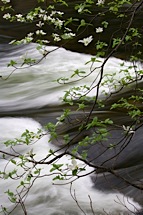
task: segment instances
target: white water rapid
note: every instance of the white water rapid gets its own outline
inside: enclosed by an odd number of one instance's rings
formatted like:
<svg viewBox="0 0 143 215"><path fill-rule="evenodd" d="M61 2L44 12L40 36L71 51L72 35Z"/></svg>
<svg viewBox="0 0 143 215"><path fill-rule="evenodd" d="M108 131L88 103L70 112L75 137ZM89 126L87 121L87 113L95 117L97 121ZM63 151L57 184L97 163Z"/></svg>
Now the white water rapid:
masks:
<svg viewBox="0 0 143 215"><path fill-rule="evenodd" d="M54 176L50 171L53 165L38 165L39 168L42 168L40 178L31 177L33 182L27 194L27 188L30 184L25 184L25 187L18 185L23 182L27 176L24 172L20 164L20 159L15 157L15 162L20 165L16 166L14 162L9 162L12 156L9 154L15 154L15 156L20 154L35 153L37 161L39 161L48 155L49 149L56 150L55 146L49 143L49 134L45 135L39 140L29 146L23 145L13 146L12 148L4 146L3 142L10 139L19 138L22 133L27 129L34 132L42 126L36 121L30 118L7 117L6 114L4 118L0 118L0 148L1 152L0 159L0 169L1 173L0 184L0 201L1 211L8 208L12 215L98 215L131 215L142 208L130 198L118 193L108 193L101 192L95 189L89 175L80 178L71 184L66 181L57 182L52 180ZM60 99L63 95L65 90L74 85L86 84L90 86L91 82L100 70L97 70L90 76L78 83L73 83L69 85L60 85L54 81L61 77L70 77L73 72L77 69L88 72L91 65L85 63L91 60L91 55L75 53L61 48L48 54L45 59L36 65L22 69L18 69L13 72L13 68L5 66L12 60L20 61L25 54L34 58L40 59L41 55L35 48L36 44L31 44L27 46L18 48L11 48L5 45L1 45L0 60L0 76L3 76L0 80L0 113L7 112L9 113L14 110L19 111L29 108L35 109L45 105L60 104ZM118 74L119 70L119 66L123 61L112 57L106 65L106 73L110 74L115 73L118 79L123 74ZM15 192L17 198L21 203L17 206L10 202L6 192L7 190L12 196L11 192ZM71 164L70 157L65 156L57 160L59 164L64 163L65 168ZM6 174L4 179L2 178L3 174L8 173L17 168L17 179L7 178ZM29 175L33 175L33 172L28 172L29 165L33 165L28 161L25 169ZM57 48L55 47L47 47L47 52ZM87 167L86 173L94 170L91 168ZM2 150L7 153L6 157L2 156ZM96 62L97 67L101 65L101 62ZM89 94L95 95L95 89ZM101 90L109 91L104 86ZM127 62L124 69L130 64ZM58 185L55 183L62 183L62 185ZM2 215L8 214L5 211ZM76 162L81 164L81 161Z"/></svg>
<svg viewBox="0 0 143 215"><path fill-rule="evenodd" d="M12 215L20 215L24 214L21 206L16 207L14 211L13 208L13 204L9 200L5 192L8 190L11 192L16 192L18 198L20 195L23 196L24 206L26 210L28 215L39 215L37 214L46 215L84 215L82 214L91 215L96 214L94 215L110 214L115 215L132 214L141 207L131 199L122 195L118 193L103 193L93 188L93 185L90 179L90 176L83 177L73 182L72 186L65 181L59 182L54 182L59 184L61 183L64 185L54 185L52 180L54 176L49 171L52 166L50 165L40 165L40 168L42 168L41 175L46 175L37 179L33 184L27 195L25 193L22 186L17 188L20 182L26 178L25 173L21 178L16 180L10 179L0 180L0 203L3 207L7 207L9 211L13 209ZM0 138L1 150L6 151L9 153L24 154L28 153L32 148L34 153L36 153L36 159L40 160L46 157L50 149L56 150L48 141L49 137L50 136L46 135L40 140L30 146L13 146L13 149L10 149L1 143L9 139L16 138L20 138L21 133L23 133L27 128L31 131L36 132L37 128L41 129L40 124L33 120L28 118L0 118ZM8 174L8 173L14 169L18 169L17 175L20 175L24 172L21 166L16 167L16 165L12 163L7 161L9 156L6 156L5 160L1 157L0 161L1 163L0 167L0 171ZM65 156L58 160L58 164L64 163L64 165L71 164L70 158ZM92 168L87 168L86 173L92 171ZM20 159L17 157L16 162L20 164ZM76 200L73 200L72 195L74 196ZM32 171L31 174L35 174ZM29 185L25 185L26 188ZM81 163L80 161L77 162Z"/></svg>
<svg viewBox="0 0 143 215"><path fill-rule="evenodd" d="M31 57L33 59L39 59L43 56L36 50L37 44L30 44L27 46L21 47L19 48L15 47L10 48L5 45L1 45L0 74L5 80L0 80L0 110L18 110L26 108L40 107L44 105L51 104L59 103L61 98L69 87L78 86L85 84L88 86L90 86L92 82L96 77L100 70L99 65L100 67L104 59L97 59L98 61L94 63L94 67L97 67L97 69L85 79L84 79L79 82L73 82L70 84L58 84L55 80L61 77L67 78L71 76L75 70L85 71L87 76L90 72L91 63L86 65L85 63L91 60L91 55L77 53L66 50L62 48L57 49L57 47L47 47L46 49L49 53L46 58L36 65L31 67L29 66L24 69L18 69L13 72L13 68L7 66L11 59L20 63L22 61L21 58L27 58ZM124 63L124 61L114 58L110 58L105 67L105 74L115 74L118 81L124 74L118 72L121 70L120 64ZM100 91L104 90L107 92L109 91L108 87L109 86L105 87L100 86ZM95 95L97 89L93 89L89 95ZM130 63L126 62L124 67L121 69L127 69ZM131 69L130 72L132 76L135 75L133 69ZM72 80L78 79L76 75ZM10 73L12 75L9 77Z"/></svg>

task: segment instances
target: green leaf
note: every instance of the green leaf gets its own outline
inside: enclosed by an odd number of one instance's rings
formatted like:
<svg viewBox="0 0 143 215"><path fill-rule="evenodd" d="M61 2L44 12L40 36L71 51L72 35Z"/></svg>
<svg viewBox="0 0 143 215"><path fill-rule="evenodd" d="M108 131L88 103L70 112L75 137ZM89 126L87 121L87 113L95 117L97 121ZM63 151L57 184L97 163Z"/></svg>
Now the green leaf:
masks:
<svg viewBox="0 0 143 215"><path fill-rule="evenodd" d="M75 176L77 175L78 169L77 168L73 170L72 171L72 175Z"/></svg>
<svg viewBox="0 0 143 215"><path fill-rule="evenodd" d="M55 177L54 176L53 180L64 180L64 177L63 177L59 175Z"/></svg>
<svg viewBox="0 0 143 215"><path fill-rule="evenodd" d="M105 124L112 125L113 123L113 121L108 118L104 121Z"/></svg>
<svg viewBox="0 0 143 215"><path fill-rule="evenodd" d="M60 167L64 166L62 165L64 164L53 164L53 166L50 170L50 172L52 172L56 170L57 170L61 171Z"/></svg>
<svg viewBox="0 0 143 215"><path fill-rule="evenodd" d="M9 64L6 66L11 67L9 66L15 67L16 64L17 66L17 62L13 60L11 60Z"/></svg>
<svg viewBox="0 0 143 215"><path fill-rule="evenodd" d="M121 38L113 38L113 41L112 48L116 47L121 41Z"/></svg>
<svg viewBox="0 0 143 215"><path fill-rule="evenodd" d="M16 161L13 159L9 160L14 164L16 165Z"/></svg>
<svg viewBox="0 0 143 215"><path fill-rule="evenodd" d="M100 24L102 24L104 28L107 28L109 23L106 21L104 21Z"/></svg>
<svg viewBox="0 0 143 215"><path fill-rule="evenodd" d="M84 110L86 106L84 103L79 103L78 106L79 106L77 110L77 111L82 110Z"/></svg>
<svg viewBox="0 0 143 215"><path fill-rule="evenodd" d="M62 0L54 0L55 3L60 3L65 6L68 7L68 3L66 1Z"/></svg>

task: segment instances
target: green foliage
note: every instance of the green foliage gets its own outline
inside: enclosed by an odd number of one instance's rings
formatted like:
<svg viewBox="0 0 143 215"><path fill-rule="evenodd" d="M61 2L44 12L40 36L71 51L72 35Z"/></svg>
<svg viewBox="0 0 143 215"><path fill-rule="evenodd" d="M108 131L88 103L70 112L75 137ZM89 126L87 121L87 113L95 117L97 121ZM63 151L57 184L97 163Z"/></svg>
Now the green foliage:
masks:
<svg viewBox="0 0 143 215"><path fill-rule="evenodd" d="M9 64L6 66L11 67L9 66L15 67L16 64L17 66L17 62L12 60L11 60Z"/></svg>
<svg viewBox="0 0 143 215"><path fill-rule="evenodd" d="M122 39L121 41L121 38L113 38L113 41L112 48L114 48L121 43Z"/></svg>
<svg viewBox="0 0 143 215"><path fill-rule="evenodd" d="M78 106L79 106L77 110L77 111L82 110L83 110L88 106L86 105L82 102L83 103L79 103Z"/></svg>
<svg viewBox="0 0 143 215"><path fill-rule="evenodd" d="M94 1L90 0L87 0L82 3L76 5L75 8L75 10L80 14L85 13L89 14L87 13L91 14L90 7L91 9L92 4L94 4Z"/></svg>
<svg viewBox="0 0 143 215"><path fill-rule="evenodd" d="M17 199L15 194L9 190L5 193L7 193L9 198L12 203L16 203L16 201Z"/></svg>
<svg viewBox="0 0 143 215"><path fill-rule="evenodd" d="M109 7L109 10L114 13L117 14L118 13L120 8L125 4L126 4L130 5L131 3L131 1L129 0L114 0L116 1L112 1L108 3Z"/></svg>
<svg viewBox="0 0 143 215"><path fill-rule="evenodd" d="M96 50L99 50L104 48L108 46L108 44L104 42L100 41L97 41L96 46Z"/></svg>
<svg viewBox="0 0 143 215"><path fill-rule="evenodd" d="M42 130L38 130L38 131L35 135L35 133L28 130L26 130L21 136L20 138L16 138L13 140L8 140L3 143L7 146L14 146L18 144L25 144L27 145L32 144L30 143L36 140L41 138L43 134L43 131Z"/></svg>
<svg viewBox="0 0 143 215"><path fill-rule="evenodd" d="M61 166L62 168L63 164L55 164L55 163L51 166L53 166L50 170L50 172L52 172L56 170L61 171L62 171Z"/></svg>
<svg viewBox="0 0 143 215"><path fill-rule="evenodd" d="M57 124L59 124L60 122L60 124L64 122L68 117L70 115L71 111L70 109L65 109L64 111L63 109L63 114L61 116L57 118L58 120ZM68 138L68 136L65 136L65 138Z"/></svg>
<svg viewBox="0 0 143 215"><path fill-rule="evenodd" d="M78 69L74 71L74 72L71 76L72 79L74 76L82 77L82 74L83 76L86 72L85 71L81 71Z"/></svg>
<svg viewBox="0 0 143 215"><path fill-rule="evenodd" d="M87 22L83 19L81 19L80 22L79 27L78 25L77 32L82 26L82 28L88 26L92 26L92 24L86 23Z"/></svg>
<svg viewBox="0 0 143 215"><path fill-rule="evenodd" d="M63 177L59 175L57 175L57 176L52 179L55 180L64 180L64 177Z"/></svg>
<svg viewBox="0 0 143 215"><path fill-rule="evenodd" d="M29 58L25 58L23 64L31 65L37 61L34 59Z"/></svg>
<svg viewBox="0 0 143 215"><path fill-rule="evenodd" d="M90 122L92 123L87 123L89 124L85 127L88 129L92 128L93 127L106 127L106 125L112 125L113 123L113 121L109 119L105 119L104 121L99 120L97 117L94 117L92 121Z"/></svg>
<svg viewBox="0 0 143 215"><path fill-rule="evenodd" d="M50 122L51 123L49 123L45 126L45 130L46 128L50 133L51 137L49 141L53 141L51 140L57 138L56 125Z"/></svg>
<svg viewBox="0 0 143 215"><path fill-rule="evenodd" d="M136 120L140 117L142 117L143 113L138 107L136 104L136 102L141 101L142 101L142 97L138 96L133 96L135 95L131 96L128 100L124 98L122 98L117 102L119 103L114 103L111 107L111 109L119 109L127 111L128 115L133 119L137 119Z"/></svg>
<svg viewBox="0 0 143 215"><path fill-rule="evenodd" d="M54 0L55 3L61 3L63 5L68 7L68 3L66 1L62 0Z"/></svg>
<svg viewBox="0 0 143 215"><path fill-rule="evenodd" d="M12 10L12 6L2 5L4 6L0 6L0 10L3 11L7 11L8 9L8 11L11 10Z"/></svg>
<svg viewBox="0 0 143 215"><path fill-rule="evenodd" d="M102 24L104 28L107 28L109 23L106 21L104 21L100 24Z"/></svg>

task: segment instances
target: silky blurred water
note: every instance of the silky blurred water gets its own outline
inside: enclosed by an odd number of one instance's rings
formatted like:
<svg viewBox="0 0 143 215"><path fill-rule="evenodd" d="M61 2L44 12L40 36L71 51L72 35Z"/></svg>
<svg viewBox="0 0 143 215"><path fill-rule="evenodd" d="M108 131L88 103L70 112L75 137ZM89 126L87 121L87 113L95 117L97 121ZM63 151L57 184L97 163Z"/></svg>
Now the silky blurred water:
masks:
<svg viewBox="0 0 143 215"><path fill-rule="evenodd" d="M26 56L26 58L30 57L37 60L42 58L42 54L36 49L37 45L33 43L26 46L1 45L0 48L0 76L3 76L0 80L0 111L6 110L4 111L18 110L26 108L32 108L41 107L48 104L58 104L62 102L61 98L64 94L70 87L84 85L90 86L92 82L100 72L100 67L104 59L96 59L99 61L94 63L94 68L97 67L95 71L90 75L86 78L78 82L74 82L72 81L77 79L77 76L71 79L72 82L70 84L59 84L56 80L61 77L68 78L72 75L74 71L78 69L85 72L87 76L90 72L91 63L87 64L85 63L91 60L91 57L96 57L94 56L68 51L63 48L56 49L58 47L47 46L46 49L49 53L46 58L41 61L37 64L33 66L24 66L27 68L16 69L15 72L13 67L7 67L7 66L11 60L18 62L17 67L20 67L23 58ZM120 69L120 65L123 61L115 58L111 58L105 66L104 70L105 74L116 74L116 78L122 77L124 75L119 73ZM96 96L96 89L94 88L88 95L92 96ZM107 92L110 90L105 86L101 86L100 91L104 90ZM124 68L128 68L129 62L126 62ZM99 79L99 75L95 82L96 83Z"/></svg>
<svg viewBox="0 0 143 215"><path fill-rule="evenodd" d="M4 118L0 118L0 143L1 147L0 164L0 173L5 172L5 174L12 173L13 170L17 170L17 174L12 174L12 177L7 178L6 175L0 178L0 198L1 210L4 206L13 215L22 215L26 214L31 215L73 215L104 215L108 214L117 215L129 215L134 214L135 211L140 209L140 206L131 199L117 192L104 193L95 189L88 173L92 172L93 168L85 166L81 161L77 160L77 165L81 165L87 169L78 175L87 175L76 179L71 177L71 171L68 172L68 175L64 181L52 181L57 171L51 172L50 169L54 166L48 162L56 157L52 155L48 159L49 151L50 149L55 150L56 148L48 142L49 138L49 134L45 135L37 141L34 140L30 145L22 144L24 145L16 145L12 147L7 147L2 143L7 140L16 138L20 138L21 134L27 129L33 132L37 132L37 129L42 129L40 124L32 119L28 118L10 118L6 117ZM32 151L33 154L37 155L33 157L36 161L40 161L44 159L47 164L42 164L34 165L27 161L23 167L21 164L22 160L18 157L12 157L11 154L18 155L24 155L27 159L31 158L27 155ZM64 164L61 168L65 171L68 165L72 165L70 156L63 156L54 163L59 164ZM10 201L6 191L13 192L17 198L17 203L20 199L20 204L18 205L11 202ZM30 173L32 176L30 183L26 179ZM41 168L40 175L36 175L35 171ZM9 161L10 158L14 159L17 165ZM3 159L2 151L8 152ZM20 186L21 182L25 182L24 187ZM2 215L6 215L5 211ZM30 170L29 167L33 167ZM60 153L59 151L56 155Z"/></svg>
<svg viewBox="0 0 143 215"><path fill-rule="evenodd" d="M11 60L18 62L16 66L20 67L22 60L25 56L40 60L42 56L36 48L37 44L31 44L24 46L12 46L4 44L0 46L0 100L0 113L6 112L9 113L14 110L20 111L29 108L35 109L47 105L57 104L57 106L62 103L61 97L63 96L65 91L74 86L79 86L83 84L90 86L93 81L96 82L99 78L95 81L94 80L100 71L100 67L104 59L99 59L93 66L97 67L91 75L79 82L73 82L69 84L58 84L55 80L61 77L70 77L76 69L87 72L86 74L90 73L91 64L85 64L94 56L72 52L64 49L51 46L45 48L49 53L46 58L33 66L27 66L14 70L14 68L7 66ZM116 215L131 214L135 211L135 207L140 210L138 204L118 193L103 193L93 188L93 185L89 176L75 182L75 191L77 195L80 206L72 199L70 192L70 186L53 186L52 177L42 177L37 180L25 201L25 205L28 213L28 215L46 215L80 215L84 214L91 215L107 214ZM32 119L24 118L0 118L0 138L1 150L6 150L8 153L12 150L1 143L8 139L19 137L25 129L29 129L35 132L37 128L41 129L41 125ZM9 202L6 195L4 192L8 189L14 190L17 185L18 187L19 180L6 180L0 179L0 184L1 188L0 195L0 204L12 208L14 207ZM124 68L126 68L131 64L112 57L107 63L104 69L105 74L115 74L117 80L124 75L119 73L120 69L120 64L125 63ZM36 153L38 157L42 159L48 152L50 148L55 149L55 147L48 143L49 137L47 134L43 139L30 147L30 151L32 148ZM1 171L11 171L14 166L1 157ZM29 149L28 147L17 147L11 152L23 153L27 153ZM16 207L12 214L15 215L22 215L23 211L21 207ZM44 174L49 174L49 166L42 166ZM108 94L109 90L106 85L101 87L100 91L101 95L104 89ZM89 96L94 96L96 93L96 87L90 92ZM64 157L61 162L69 164L69 158ZM94 212L91 208L91 203L88 196L92 197L92 201ZM131 70L131 75L135 75L133 70ZM21 171L20 166L18 171Z"/></svg>

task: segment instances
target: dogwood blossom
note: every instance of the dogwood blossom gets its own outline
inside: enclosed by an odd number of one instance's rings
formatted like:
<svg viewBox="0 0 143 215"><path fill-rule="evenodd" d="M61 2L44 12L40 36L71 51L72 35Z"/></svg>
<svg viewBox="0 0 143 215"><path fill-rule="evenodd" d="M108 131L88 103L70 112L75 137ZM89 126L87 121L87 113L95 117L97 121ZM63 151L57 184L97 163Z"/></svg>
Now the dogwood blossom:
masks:
<svg viewBox="0 0 143 215"><path fill-rule="evenodd" d="M52 37L53 37L55 42L57 42L61 40L60 36L58 34L54 33L53 32Z"/></svg>
<svg viewBox="0 0 143 215"><path fill-rule="evenodd" d="M27 14L26 19L32 21L34 20L34 16L30 14Z"/></svg>
<svg viewBox="0 0 143 215"><path fill-rule="evenodd" d="M44 24L44 23L40 21L38 21L40 22L35 25L38 26L40 29Z"/></svg>
<svg viewBox="0 0 143 215"><path fill-rule="evenodd" d="M48 14L44 14L42 18L43 18L43 21L47 21L49 16L46 15Z"/></svg>
<svg viewBox="0 0 143 215"><path fill-rule="evenodd" d="M103 32L103 28L102 27L98 27L97 29L96 27L96 33L102 33Z"/></svg>
<svg viewBox="0 0 143 215"><path fill-rule="evenodd" d="M59 19L60 18L57 18L54 23L54 25L60 29L61 29L61 28L63 25L64 21Z"/></svg>
<svg viewBox="0 0 143 215"><path fill-rule="evenodd" d="M46 20L52 23L54 23L56 19L50 16L46 16L48 17L45 17L44 21L46 21Z"/></svg>
<svg viewBox="0 0 143 215"><path fill-rule="evenodd" d="M61 37L64 39L70 39L74 37L75 35L76 37L76 34L71 32L67 33L64 33Z"/></svg>
<svg viewBox="0 0 143 215"><path fill-rule="evenodd" d="M42 30L37 30L36 33L38 35L46 35L46 33Z"/></svg>
<svg viewBox="0 0 143 215"><path fill-rule="evenodd" d="M17 14L15 15L17 18L21 18L22 16L22 14Z"/></svg>
<svg viewBox="0 0 143 215"><path fill-rule="evenodd" d="M93 36L92 35L86 38L82 38L84 39L77 41L84 44L84 46L88 46L92 41L93 40Z"/></svg>
<svg viewBox="0 0 143 215"><path fill-rule="evenodd" d="M8 43L10 44L15 44L16 40L13 40Z"/></svg>
<svg viewBox="0 0 143 215"><path fill-rule="evenodd" d="M16 14L15 16L17 19L17 21L22 22L26 21L25 20L25 19L22 14Z"/></svg>
<svg viewBox="0 0 143 215"><path fill-rule="evenodd" d="M105 0L97 0L99 1L95 4L99 6L104 4L105 2Z"/></svg>
<svg viewBox="0 0 143 215"><path fill-rule="evenodd" d="M76 160L74 159L72 159L71 164L72 165L68 165L68 168L72 171L77 170L75 169L83 168L84 165L81 163L78 164Z"/></svg>
<svg viewBox="0 0 143 215"><path fill-rule="evenodd" d="M52 11L50 15L51 16L53 16L57 14L60 16L61 16L65 13L64 12L58 11Z"/></svg>
<svg viewBox="0 0 143 215"><path fill-rule="evenodd" d="M11 14L9 13L7 13L3 15L3 18L7 20L11 18Z"/></svg>
<svg viewBox="0 0 143 215"><path fill-rule="evenodd" d="M129 135L132 134L136 133L135 132L131 126L127 126L123 125L122 127L123 127L125 133Z"/></svg>
<svg viewBox="0 0 143 215"><path fill-rule="evenodd" d="M41 8L40 9L39 13L41 14L45 14L46 12L47 11Z"/></svg>
<svg viewBox="0 0 143 215"><path fill-rule="evenodd" d="M43 44L47 44L51 42L47 40L41 40L41 41Z"/></svg>
<svg viewBox="0 0 143 215"><path fill-rule="evenodd" d="M81 13L82 12L84 8L80 7L78 10L78 13Z"/></svg>
<svg viewBox="0 0 143 215"><path fill-rule="evenodd" d="M31 32L27 34L27 37L32 37L34 33L32 32Z"/></svg>
<svg viewBox="0 0 143 215"><path fill-rule="evenodd" d="M4 4L9 3L10 3L10 0L1 0Z"/></svg>
<svg viewBox="0 0 143 215"><path fill-rule="evenodd" d="M30 32L30 34L29 32L25 38L26 42L28 43L32 42L34 33Z"/></svg>

